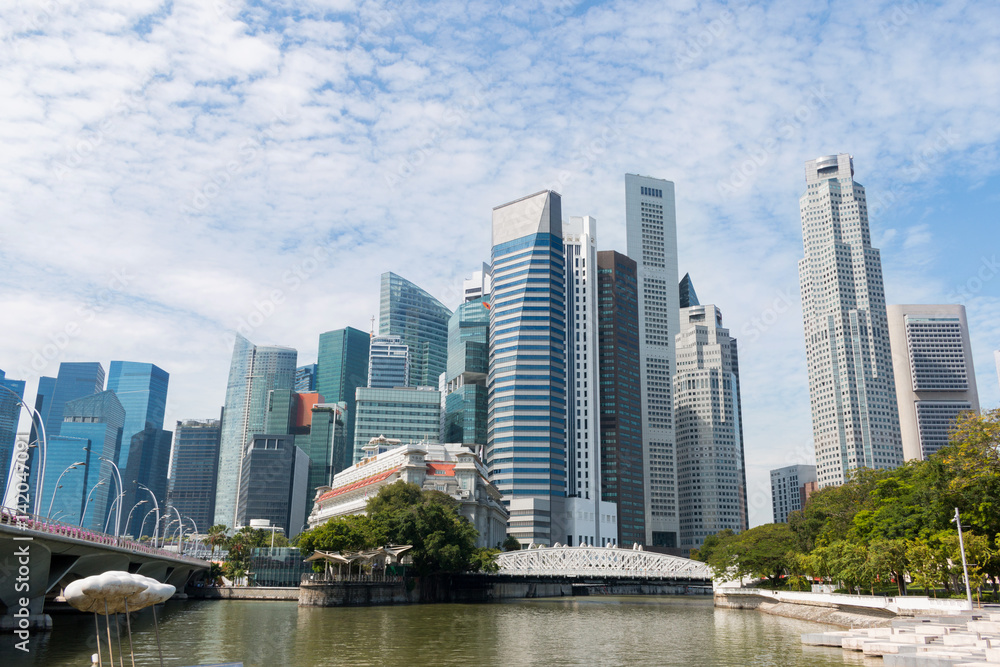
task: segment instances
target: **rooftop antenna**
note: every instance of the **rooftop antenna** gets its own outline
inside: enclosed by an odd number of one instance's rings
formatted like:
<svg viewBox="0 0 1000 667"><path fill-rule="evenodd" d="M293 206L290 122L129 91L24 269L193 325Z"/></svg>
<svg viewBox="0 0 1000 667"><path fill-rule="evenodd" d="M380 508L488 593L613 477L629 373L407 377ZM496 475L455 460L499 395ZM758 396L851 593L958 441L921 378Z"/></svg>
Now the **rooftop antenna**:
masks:
<svg viewBox="0 0 1000 667"><path fill-rule="evenodd" d="M371 319L370 334L370 338L374 338L374 329L375 317L373 314L370 319Z"/></svg>

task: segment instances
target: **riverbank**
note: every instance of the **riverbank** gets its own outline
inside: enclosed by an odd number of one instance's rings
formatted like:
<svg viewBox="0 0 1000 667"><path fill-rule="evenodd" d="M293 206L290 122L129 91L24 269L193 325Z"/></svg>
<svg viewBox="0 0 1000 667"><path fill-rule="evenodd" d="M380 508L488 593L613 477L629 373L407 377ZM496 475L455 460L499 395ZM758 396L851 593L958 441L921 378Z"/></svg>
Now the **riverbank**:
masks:
<svg viewBox="0 0 1000 667"><path fill-rule="evenodd" d="M888 597L781 591L772 591L761 589L720 589L714 591L714 603L716 607L734 609L747 609L773 615L828 624L846 628L876 628L889 626L893 620L902 617L956 615L968 610L965 600L937 599L916 596L910 597Z"/></svg>
<svg viewBox="0 0 1000 667"><path fill-rule="evenodd" d="M188 587L186 591L188 598L193 599L257 600L288 601L297 601L299 597L299 587Z"/></svg>

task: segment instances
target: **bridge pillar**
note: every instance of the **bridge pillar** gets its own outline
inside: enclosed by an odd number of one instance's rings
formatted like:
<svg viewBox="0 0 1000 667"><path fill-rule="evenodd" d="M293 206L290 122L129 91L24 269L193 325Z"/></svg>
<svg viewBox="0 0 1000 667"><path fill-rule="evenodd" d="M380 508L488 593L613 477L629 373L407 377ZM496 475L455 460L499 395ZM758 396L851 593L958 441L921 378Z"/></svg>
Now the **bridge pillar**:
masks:
<svg viewBox="0 0 1000 667"><path fill-rule="evenodd" d="M20 633L33 629L51 630L52 624L51 617L44 613L44 600L49 584L49 574L51 559L51 550L39 542L32 540L18 540L4 535L0 540L0 600L6 608L6 613L0 620L0 631Z"/></svg>

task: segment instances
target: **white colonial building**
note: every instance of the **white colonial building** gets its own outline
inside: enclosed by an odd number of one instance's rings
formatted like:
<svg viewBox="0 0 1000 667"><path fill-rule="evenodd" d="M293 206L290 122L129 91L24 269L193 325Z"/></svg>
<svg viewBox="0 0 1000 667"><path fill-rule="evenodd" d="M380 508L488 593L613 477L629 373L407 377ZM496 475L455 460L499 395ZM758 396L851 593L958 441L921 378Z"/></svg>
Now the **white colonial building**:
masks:
<svg viewBox="0 0 1000 667"><path fill-rule="evenodd" d="M494 547L502 543L506 536L508 512L501 502L501 493L488 481L485 467L473 451L461 444L437 444L417 443L403 444L398 440L381 437L372 439L364 449L365 455L361 461L334 476L332 486L319 488L308 521L310 529L320 525L332 518L365 512L368 498L373 497L384 486L400 481L416 484L424 489L442 491L460 502L460 514L466 517L479 532L477 547Z"/></svg>

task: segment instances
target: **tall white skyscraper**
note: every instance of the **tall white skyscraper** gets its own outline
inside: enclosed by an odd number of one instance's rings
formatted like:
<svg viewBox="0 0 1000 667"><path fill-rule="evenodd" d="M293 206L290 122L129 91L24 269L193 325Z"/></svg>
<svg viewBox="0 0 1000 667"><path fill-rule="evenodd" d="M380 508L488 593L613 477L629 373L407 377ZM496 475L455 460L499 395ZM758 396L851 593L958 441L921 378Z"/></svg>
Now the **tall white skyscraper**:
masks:
<svg viewBox="0 0 1000 667"><path fill-rule="evenodd" d="M799 261L799 268L818 482L820 487L843 484L852 468L893 468L902 464L903 457L879 251L871 245L864 187L854 181L853 158L847 154L824 156L806 163L807 192L799 199L806 257Z"/></svg>
<svg viewBox="0 0 1000 667"><path fill-rule="evenodd" d="M601 477L597 309L598 274L596 242L596 219L587 216L570 218L563 228L566 269L567 338L568 344L566 381L568 392L566 537L562 538L571 546L586 543L601 546L617 541L617 509L615 503L602 502Z"/></svg>
<svg viewBox="0 0 1000 667"><path fill-rule="evenodd" d="M980 412L966 312L963 305L888 305L887 310L890 341L892 350L903 452L906 460L924 460L948 443L951 430L959 413L970 411Z"/></svg>
<svg viewBox="0 0 1000 667"><path fill-rule="evenodd" d="M673 182L628 173L625 177L626 193L626 227L628 256L637 262L639 314L639 343L642 395L642 413L647 545L677 547L679 530L676 479L676 460L672 388L675 358L674 337L679 330L679 304L676 224Z"/></svg>
<svg viewBox="0 0 1000 667"><path fill-rule="evenodd" d="M721 311L713 305L696 305L680 310L680 331L676 337L676 373L674 381L674 415L676 424L680 547L684 549L700 548L706 536L728 529L739 532L747 529L746 483L739 386L739 373L736 341L723 326Z"/></svg>
<svg viewBox="0 0 1000 667"><path fill-rule="evenodd" d="M237 500L240 492L243 457L253 435L263 433L268 397L271 390L293 388L297 361L297 350L284 347L256 346L237 333L230 369L222 427L215 509L215 523L234 528L236 524Z"/></svg>

